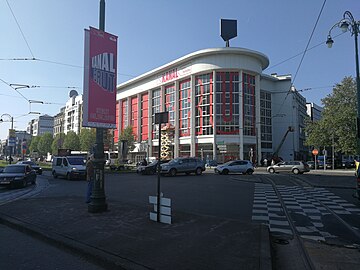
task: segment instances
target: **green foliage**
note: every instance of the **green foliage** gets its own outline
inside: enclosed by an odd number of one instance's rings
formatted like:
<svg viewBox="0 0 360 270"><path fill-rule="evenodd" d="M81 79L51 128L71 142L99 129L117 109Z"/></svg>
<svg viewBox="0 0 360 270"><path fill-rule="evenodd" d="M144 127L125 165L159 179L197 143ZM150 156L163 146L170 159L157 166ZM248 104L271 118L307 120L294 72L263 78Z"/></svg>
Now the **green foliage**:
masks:
<svg viewBox="0 0 360 270"><path fill-rule="evenodd" d="M81 129L79 137L80 143L81 151L90 151L94 145L96 141L96 130L94 129L88 129L84 128L82 129Z"/></svg>
<svg viewBox="0 0 360 270"><path fill-rule="evenodd" d="M45 155L49 152L51 152L51 146L53 141L53 137L51 133L44 133L40 138L37 146L39 154L41 155Z"/></svg>
<svg viewBox="0 0 360 270"><path fill-rule="evenodd" d="M79 151L80 149L80 142L79 137L74 131L70 131L66 134L64 142L63 147L67 149L75 150Z"/></svg>
<svg viewBox="0 0 360 270"><path fill-rule="evenodd" d="M65 136L65 134L64 133L60 133L56 135L54 139L51 147L52 151L53 152L51 153L56 155L58 153L58 149L61 149L65 147L63 147Z"/></svg>
<svg viewBox="0 0 360 270"><path fill-rule="evenodd" d="M309 146L313 146L317 147L322 146L330 146L334 143L335 148L337 152L341 152L345 154L356 154L356 128L357 106L356 83L352 77L345 77L340 84L336 84L332 93L321 100L324 105L324 109L322 113L322 117L320 121L314 122L308 121L306 127L307 138L305 143Z"/></svg>
<svg viewBox="0 0 360 270"><path fill-rule="evenodd" d="M122 140L126 140L128 143L128 148L130 151L134 149L135 135L133 133L133 128L132 126L128 126L120 133L119 138L119 144Z"/></svg>
<svg viewBox="0 0 360 270"><path fill-rule="evenodd" d="M40 140L40 137L38 136L34 136L33 138L32 136L31 142L29 148L30 152L38 152L38 144Z"/></svg>

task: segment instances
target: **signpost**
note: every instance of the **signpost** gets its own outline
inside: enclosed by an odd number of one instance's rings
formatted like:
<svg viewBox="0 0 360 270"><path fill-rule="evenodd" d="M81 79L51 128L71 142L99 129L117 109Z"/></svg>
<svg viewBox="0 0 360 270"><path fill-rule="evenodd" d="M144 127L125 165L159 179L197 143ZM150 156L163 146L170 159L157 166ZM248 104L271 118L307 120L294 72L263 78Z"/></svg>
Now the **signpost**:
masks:
<svg viewBox="0 0 360 270"><path fill-rule="evenodd" d="M314 164L315 168L316 171L317 167L317 157L318 153L319 153L317 149L313 149L312 152L312 153L315 157L314 160L315 160Z"/></svg>
<svg viewBox="0 0 360 270"><path fill-rule="evenodd" d="M160 207L161 205L160 200L161 196L160 181L160 177L161 165L160 167L161 161L161 127L162 123L167 123L168 121L168 116L169 116L168 112L163 112L159 113L155 113L155 124L158 124L159 126L159 137L158 142L159 140L158 153L158 162L157 167L158 171L157 176L157 222L161 222L161 218Z"/></svg>

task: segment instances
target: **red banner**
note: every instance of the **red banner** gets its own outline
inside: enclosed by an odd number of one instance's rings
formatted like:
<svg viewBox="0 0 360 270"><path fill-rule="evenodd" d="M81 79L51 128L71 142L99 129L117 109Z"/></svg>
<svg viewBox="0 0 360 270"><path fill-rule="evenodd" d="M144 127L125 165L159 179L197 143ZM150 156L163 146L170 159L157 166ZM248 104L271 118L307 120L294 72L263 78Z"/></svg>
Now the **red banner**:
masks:
<svg viewBox="0 0 360 270"><path fill-rule="evenodd" d="M116 128L116 89L117 67L117 36L110 34L94 28L90 27L91 30L85 29L85 37L84 84L83 109L83 122L82 126L87 127L110 128Z"/></svg>

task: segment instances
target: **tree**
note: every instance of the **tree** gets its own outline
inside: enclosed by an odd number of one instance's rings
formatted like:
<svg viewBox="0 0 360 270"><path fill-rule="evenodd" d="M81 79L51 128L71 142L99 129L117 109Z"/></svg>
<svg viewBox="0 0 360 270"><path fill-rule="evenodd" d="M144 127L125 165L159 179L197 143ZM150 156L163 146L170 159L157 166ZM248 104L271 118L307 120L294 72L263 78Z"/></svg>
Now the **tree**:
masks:
<svg viewBox="0 0 360 270"><path fill-rule="evenodd" d="M85 128L81 129L79 137L80 143L80 147L82 151L90 151L95 144L96 140L96 130L94 129L88 129Z"/></svg>
<svg viewBox="0 0 360 270"><path fill-rule="evenodd" d="M32 136L31 142L29 148L30 152L38 152L38 145L40 138L40 136L34 136L33 138Z"/></svg>
<svg viewBox="0 0 360 270"><path fill-rule="evenodd" d="M122 140L126 140L127 142L128 148L130 151L134 149L135 135L133 133L133 128L132 126L128 126L123 130L122 131L119 136L119 144Z"/></svg>
<svg viewBox="0 0 360 270"><path fill-rule="evenodd" d="M62 149L63 147L65 136L65 134L63 133L57 133L55 137L52 144L52 153L56 155L58 153L58 149Z"/></svg>
<svg viewBox="0 0 360 270"><path fill-rule="evenodd" d="M322 101L324 108L321 120L317 122L308 122L306 128L307 137L306 142L307 145L318 146L331 146L333 142L336 150L345 154L356 154L357 143L356 138L356 128L357 106L356 83L352 77L345 77L340 84L336 84L332 93L325 97Z"/></svg>
<svg viewBox="0 0 360 270"><path fill-rule="evenodd" d="M66 135L64 141L64 148L74 150L80 150L80 143L79 136L73 131L69 131Z"/></svg>
<svg viewBox="0 0 360 270"><path fill-rule="evenodd" d="M53 138L52 134L47 132L48 133L44 133L40 138L38 144L38 150L39 154L44 156L45 155L49 152L51 152L51 148L53 140Z"/></svg>

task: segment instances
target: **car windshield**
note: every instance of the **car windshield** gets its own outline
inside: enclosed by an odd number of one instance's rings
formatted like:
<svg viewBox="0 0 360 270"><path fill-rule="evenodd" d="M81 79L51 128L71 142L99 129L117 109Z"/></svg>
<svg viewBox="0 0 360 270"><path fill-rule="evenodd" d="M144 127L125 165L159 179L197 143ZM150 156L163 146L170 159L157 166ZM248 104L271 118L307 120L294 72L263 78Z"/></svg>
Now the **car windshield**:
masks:
<svg viewBox="0 0 360 270"><path fill-rule="evenodd" d="M159 161L155 160L153 161L149 164L147 165L154 165L158 163L158 162Z"/></svg>
<svg viewBox="0 0 360 270"><path fill-rule="evenodd" d="M179 159L174 159L169 162L167 163L171 164L175 164L179 162Z"/></svg>
<svg viewBox="0 0 360 270"><path fill-rule="evenodd" d="M8 166L4 168L3 173L23 173L25 170L25 166Z"/></svg>
<svg viewBox="0 0 360 270"><path fill-rule="evenodd" d="M227 165L225 166L229 165L235 161L229 161L225 163L222 165Z"/></svg>
<svg viewBox="0 0 360 270"><path fill-rule="evenodd" d="M85 162L84 158L75 157L72 157L68 158L68 160L69 164L74 165L84 165L85 163Z"/></svg>

